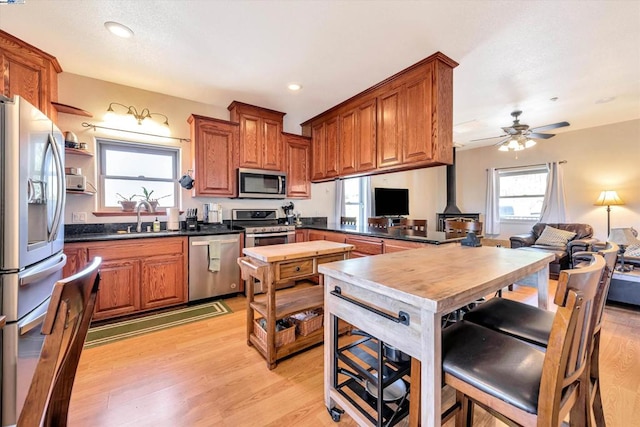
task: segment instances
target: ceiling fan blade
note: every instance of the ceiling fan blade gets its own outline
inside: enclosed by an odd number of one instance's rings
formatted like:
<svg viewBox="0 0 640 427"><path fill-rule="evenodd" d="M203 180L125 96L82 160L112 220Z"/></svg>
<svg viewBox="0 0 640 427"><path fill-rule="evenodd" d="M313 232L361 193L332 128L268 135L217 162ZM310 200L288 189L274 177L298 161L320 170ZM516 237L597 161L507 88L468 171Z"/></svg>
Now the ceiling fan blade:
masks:
<svg viewBox="0 0 640 427"><path fill-rule="evenodd" d="M501 135L499 136L492 137L477 139L472 140L469 142L474 142L478 141L489 140L497 138L502 138L508 135Z"/></svg>
<svg viewBox="0 0 640 427"><path fill-rule="evenodd" d="M516 129L512 127L503 127L502 130L508 134L511 135L515 135L519 133L520 132Z"/></svg>
<svg viewBox="0 0 640 427"><path fill-rule="evenodd" d="M509 137L505 138L494 144L494 146L497 146L501 145L510 139L511 139L511 136L507 136Z"/></svg>
<svg viewBox="0 0 640 427"><path fill-rule="evenodd" d="M533 132L544 131L554 129L562 127L570 126L569 122L564 121L560 122L543 126L532 128L529 130Z"/></svg>
<svg viewBox="0 0 640 427"><path fill-rule="evenodd" d="M555 136L555 134L551 134L535 133L530 133L526 135L528 138L543 139L547 139L551 138Z"/></svg>

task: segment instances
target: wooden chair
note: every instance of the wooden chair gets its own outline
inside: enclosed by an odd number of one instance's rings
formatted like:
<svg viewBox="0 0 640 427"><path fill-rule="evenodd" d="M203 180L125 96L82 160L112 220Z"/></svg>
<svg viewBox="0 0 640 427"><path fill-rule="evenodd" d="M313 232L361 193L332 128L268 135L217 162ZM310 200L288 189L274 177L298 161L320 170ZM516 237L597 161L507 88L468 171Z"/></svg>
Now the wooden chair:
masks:
<svg viewBox="0 0 640 427"><path fill-rule="evenodd" d="M354 226L356 225L357 219L356 217L346 217L342 216L340 222L341 225Z"/></svg>
<svg viewBox="0 0 640 427"><path fill-rule="evenodd" d="M425 231L427 226L427 220L410 219L406 219L404 218L402 219L401 219L398 225L404 226L406 228L418 231Z"/></svg>
<svg viewBox="0 0 640 427"><path fill-rule="evenodd" d="M42 426L49 427L66 426L70 399L77 367L94 309L99 282L98 268L102 258L96 257L86 269L68 278L60 280L54 285L49 305L42 328L42 333L45 337L42 349L28 393L17 423L17 427L35 427Z"/></svg>
<svg viewBox="0 0 640 427"><path fill-rule="evenodd" d="M386 218L377 218L373 217L375 218L368 218L368 227L372 228L387 229L389 220Z"/></svg>
<svg viewBox="0 0 640 427"><path fill-rule="evenodd" d="M594 256L591 264L585 268L561 271L554 301L559 307L554 316L548 346L545 352L515 337L466 321L459 322L443 332L443 367L445 383L456 389L456 402L461 409L456 414L456 426L470 425L473 417L473 403L477 404L509 425L538 426L560 426L566 415L570 413L572 424L583 416L577 403L587 387L582 380L588 365L589 351L593 334L593 324L590 320L596 308L594 304L599 283L605 268L605 259L601 256Z"/></svg>
<svg viewBox="0 0 640 427"><path fill-rule="evenodd" d="M448 233L457 233L466 235L470 231L476 234L481 234L483 226L483 223L478 221L472 220L465 220L457 218L454 218L445 220L444 231Z"/></svg>
<svg viewBox="0 0 640 427"><path fill-rule="evenodd" d="M554 315L554 313L522 303L505 299L495 298L465 314L464 320L510 335L544 349L548 347ZM583 380L589 387L589 392L582 395L579 405L584 411L585 421L584 425L591 426L605 426L599 383L599 354L600 334L604 309L611 280L613 274L619 248L615 243L607 243L606 247L597 253L605 259L605 267L595 294L593 315L591 321L593 325L593 343L590 350L589 362ZM580 258L593 257L594 252L580 252L575 254ZM580 268L589 265L585 262ZM561 297L556 293L556 298Z"/></svg>

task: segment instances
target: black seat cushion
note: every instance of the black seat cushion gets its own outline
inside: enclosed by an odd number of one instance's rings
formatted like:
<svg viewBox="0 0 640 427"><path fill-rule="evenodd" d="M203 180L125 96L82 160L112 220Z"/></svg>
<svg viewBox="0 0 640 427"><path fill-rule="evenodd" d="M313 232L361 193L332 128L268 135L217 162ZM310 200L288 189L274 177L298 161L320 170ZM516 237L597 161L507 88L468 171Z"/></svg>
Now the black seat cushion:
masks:
<svg viewBox="0 0 640 427"><path fill-rule="evenodd" d="M443 331L443 371L460 379L487 393L529 413L536 414L543 365L545 353L515 338L465 321L461 321Z"/></svg>
<svg viewBox="0 0 640 427"><path fill-rule="evenodd" d="M507 334L544 348L547 347L555 313L512 300L501 298L493 298L478 306L464 315L464 320L503 333Z"/></svg>

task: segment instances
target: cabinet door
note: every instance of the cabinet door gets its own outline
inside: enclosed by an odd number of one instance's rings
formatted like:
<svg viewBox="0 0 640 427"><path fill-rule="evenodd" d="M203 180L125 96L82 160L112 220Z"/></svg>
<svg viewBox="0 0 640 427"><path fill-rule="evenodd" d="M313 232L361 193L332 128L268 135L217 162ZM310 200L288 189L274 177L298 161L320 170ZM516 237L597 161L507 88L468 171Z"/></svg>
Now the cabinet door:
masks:
<svg viewBox="0 0 640 427"><path fill-rule="evenodd" d="M326 143L325 136L325 127L323 122L312 126L312 166L311 173L312 171L311 180L313 181L325 179L325 165L326 161L325 150Z"/></svg>
<svg viewBox="0 0 640 427"><path fill-rule="evenodd" d="M433 136L432 119L432 72L430 66L419 78L406 84L406 116L404 130L405 132L403 142L403 163L421 162L433 159L433 147L432 140Z"/></svg>
<svg viewBox="0 0 640 427"><path fill-rule="evenodd" d="M378 118L377 122L378 126L378 167L383 167L397 165L402 163L402 112L403 104L402 87L396 87L391 89L378 97Z"/></svg>
<svg viewBox="0 0 640 427"><path fill-rule="evenodd" d="M187 282L184 268L185 260L184 255L180 254L178 255L168 255L146 258L142 264L141 289L141 309L148 309L183 303L187 302Z"/></svg>
<svg viewBox="0 0 640 427"><path fill-rule="evenodd" d="M287 163L287 197L296 198L310 198L311 194L310 177L310 155L311 143L309 139L304 137L288 134L284 134Z"/></svg>
<svg viewBox="0 0 640 427"><path fill-rule="evenodd" d="M339 151L338 142L338 118L334 117L325 122L326 153L326 164L325 177L328 178L338 176L339 171L338 162Z"/></svg>
<svg viewBox="0 0 640 427"><path fill-rule="evenodd" d="M399 240L395 240L385 239L384 242L384 253L388 253L397 252L425 247L428 245L417 242L412 242Z"/></svg>
<svg viewBox="0 0 640 427"><path fill-rule="evenodd" d="M261 135L262 129L261 130L262 121L260 117L254 116L247 114L240 114L240 150L239 161L240 167L257 169L262 168L263 158L262 160L263 148Z"/></svg>
<svg viewBox="0 0 640 427"><path fill-rule="evenodd" d="M345 243L354 245L355 247L351 254L352 257L363 257L365 256L383 254L383 245L382 240L378 239L370 239L363 237L348 237L345 239Z"/></svg>
<svg viewBox="0 0 640 427"><path fill-rule="evenodd" d="M357 172L356 157L360 155L358 153L359 149L358 144L357 120L358 108L354 108L340 115L339 120L339 139L340 143L339 152L339 172L341 176Z"/></svg>
<svg viewBox="0 0 640 427"><path fill-rule="evenodd" d="M270 170L283 171L284 169L283 155L282 130L281 122L275 120L264 118L262 121L262 141L263 145L262 168Z"/></svg>
<svg viewBox="0 0 640 427"><path fill-rule="evenodd" d="M373 170L377 167L376 148L377 143L376 134L376 112L377 100L374 99L359 106L357 112L357 129L356 133L357 137L355 146L356 170L359 172Z"/></svg>
<svg viewBox="0 0 640 427"><path fill-rule="evenodd" d="M335 232L325 232L324 240L340 243L345 243L346 239L346 235L341 233Z"/></svg>
<svg viewBox="0 0 640 427"><path fill-rule="evenodd" d="M99 290L97 296L94 318L96 320L128 314L140 310L140 289L139 285L140 269L140 260L125 260L121 259L111 261L107 260L103 260L100 269L100 281Z"/></svg>
<svg viewBox="0 0 640 427"><path fill-rule="evenodd" d="M323 240L325 240L325 233L321 231L309 230L308 233L308 241Z"/></svg>
<svg viewBox="0 0 640 427"><path fill-rule="evenodd" d="M234 196L236 192L236 173L237 163L236 150L239 134L239 130L237 124L199 117L191 116L192 128L191 136L192 142L192 153L195 172L195 196Z"/></svg>
<svg viewBox="0 0 640 427"><path fill-rule="evenodd" d="M69 277L83 269L87 263L87 247L83 244L65 244L63 253L67 256L67 261L62 271L63 277L65 278Z"/></svg>
<svg viewBox="0 0 640 427"><path fill-rule="evenodd" d="M296 230L295 233L295 239L296 243L305 242L307 241L307 230Z"/></svg>
<svg viewBox="0 0 640 427"><path fill-rule="evenodd" d="M50 101L57 101L57 73L62 71L55 58L24 42L0 30L0 72L4 77L1 85L0 94L10 97L17 95L22 97L54 120L56 119L56 112Z"/></svg>

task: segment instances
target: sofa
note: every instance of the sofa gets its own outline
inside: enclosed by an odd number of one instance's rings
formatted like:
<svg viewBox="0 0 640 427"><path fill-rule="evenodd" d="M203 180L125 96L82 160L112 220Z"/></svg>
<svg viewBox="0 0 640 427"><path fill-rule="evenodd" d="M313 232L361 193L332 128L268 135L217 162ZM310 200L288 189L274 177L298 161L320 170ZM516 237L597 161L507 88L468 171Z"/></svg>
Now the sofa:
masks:
<svg viewBox="0 0 640 427"><path fill-rule="evenodd" d="M587 224L573 223L561 224L563 223L536 223L530 232L526 234L515 235L510 237L511 248L525 250L550 252L555 256L555 260L550 263L549 268L550 270L549 277L557 280L560 270L572 268L572 254L576 252L590 250L592 244L598 241L593 235L593 230L591 226ZM547 226L551 227L545 232ZM547 239L548 235L553 238Z"/></svg>

